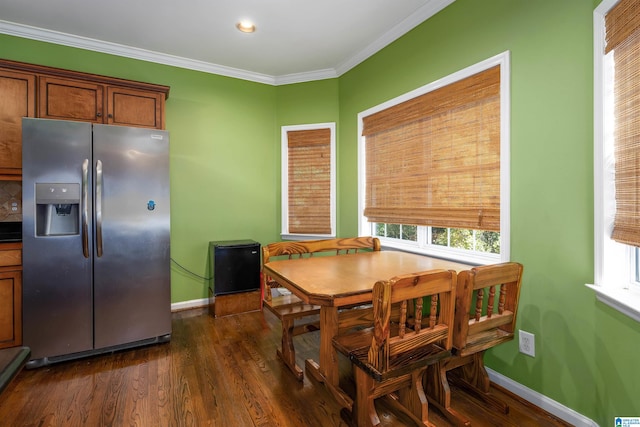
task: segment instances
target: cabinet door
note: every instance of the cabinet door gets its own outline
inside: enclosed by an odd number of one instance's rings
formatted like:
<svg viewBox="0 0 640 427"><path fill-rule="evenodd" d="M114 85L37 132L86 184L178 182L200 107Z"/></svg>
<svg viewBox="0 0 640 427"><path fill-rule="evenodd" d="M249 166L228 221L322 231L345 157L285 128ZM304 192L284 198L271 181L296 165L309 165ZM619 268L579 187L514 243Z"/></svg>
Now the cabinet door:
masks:
<svg viewBox="0 0 640 427"><path fill-rule="evenodd" d="M39 89L38 118L59 119L103 123L104 95L104 86L99 84L76 80L69 80L46 76L39 76Z"/></svg>
<svg viewBox="0 0 640 427"><path fill-rule="evenodd" d="M22 294L21 271L0 272L0 348L17 346L22 344Z"/></svg>
<svg viewBox="0 0 640 427"><path fill-rule="evenodd" d="M164 94L162 93L138 90L109 86L107 89L107 119L104 123L116 125L164 129Z"/></svg>
<svg viewBox="0 0 640 427"><path fill-rule="evenodd" d="M22 117L35 117L35 84L36 78L34 74L23 73L0 69L0 167L1 173L20 173L22 158Z"/></svg>

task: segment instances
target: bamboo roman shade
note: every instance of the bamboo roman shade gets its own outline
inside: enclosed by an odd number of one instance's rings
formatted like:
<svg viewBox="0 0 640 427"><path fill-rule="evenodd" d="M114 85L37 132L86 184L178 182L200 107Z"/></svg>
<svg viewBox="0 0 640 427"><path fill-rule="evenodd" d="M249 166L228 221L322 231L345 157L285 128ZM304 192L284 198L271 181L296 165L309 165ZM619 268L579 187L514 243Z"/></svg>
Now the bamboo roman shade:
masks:
<svg viewBox="0 0 640 427"><path fill-rule="evenodd" d="M612 238L619 242L640 247L640 0L622 0L605 16L606 34L606 52L613 52L615 72L614 83L614 107L615 121L614 130L615 186L616 211Z"/></svg>
<svg viewBox="0 0 640 427"><path fill-rule="evenodd" d="M331 131L328 127L319 129L287 131L288 149L288 215L289 233L296 234L331 234Z"/></svg>
<svg viewBox="0 0 640 427"><path fill-rule="evenodd" d="M363 119L363 134L366 138L366 184L365 215L370 222L421 225L500 231L500 65L486 70L368 116Z"/></svg>

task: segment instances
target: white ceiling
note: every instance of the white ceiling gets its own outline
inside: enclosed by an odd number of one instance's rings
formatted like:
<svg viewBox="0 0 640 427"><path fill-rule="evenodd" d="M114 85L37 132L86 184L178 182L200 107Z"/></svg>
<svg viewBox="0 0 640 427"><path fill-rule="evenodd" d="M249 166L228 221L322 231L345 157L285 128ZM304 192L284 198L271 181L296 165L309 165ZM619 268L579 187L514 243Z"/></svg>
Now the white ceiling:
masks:
<svg viewBox="0 0 640 427"><path fill-rule="evenodd" d="M0 33L83 48L271 84L282 84L336 77L352 68L448 5L455 0L162 0L48 0L36 2L32 0L0 0ZM239 32L234 25L241 19L251 19L258 29L252 35Z"/></svg>

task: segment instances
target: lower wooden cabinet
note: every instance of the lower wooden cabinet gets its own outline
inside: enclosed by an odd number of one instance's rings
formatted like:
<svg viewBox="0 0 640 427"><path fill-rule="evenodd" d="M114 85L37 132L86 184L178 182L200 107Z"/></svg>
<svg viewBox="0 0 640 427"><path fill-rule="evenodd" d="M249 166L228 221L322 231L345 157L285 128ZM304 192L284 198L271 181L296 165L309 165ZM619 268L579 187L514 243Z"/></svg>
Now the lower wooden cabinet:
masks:
<svg viewBox="0 0 640 427"><path fill-rule="evenodd" d="M12 347L22 345L22 243L0 243L0 348Z"/></svg>
<svg viewBox="0 0 640 427"><path fill-rule="evenodd" d="M18 346L22 344L22 271L9 271L7 272L0 272L0 348Z"/></svg>

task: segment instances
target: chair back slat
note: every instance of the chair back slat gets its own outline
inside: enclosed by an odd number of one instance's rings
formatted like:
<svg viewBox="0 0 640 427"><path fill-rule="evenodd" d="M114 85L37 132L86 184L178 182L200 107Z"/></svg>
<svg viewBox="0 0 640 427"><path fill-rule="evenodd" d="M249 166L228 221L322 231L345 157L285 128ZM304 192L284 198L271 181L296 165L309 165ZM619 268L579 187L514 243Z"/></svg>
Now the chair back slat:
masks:
<svg viewBox="0 0 640 427"><path fill-rule="evenodd" d="M445 350L450 350L452 345L456 275L455 271L433 270L427 272L398 276L386 281L379 281L373 287L374 331L368 357L368 363L377 371L383 373L390 369L390 358L401 357L402 353L414 351L420 347L436 344ZM423 298L430 298L428 325L422 325ZM400 317L396 326L391 324L392 304L401 304Z"/></svg>
<svg viewBox="0 0 640 427"><path fill-rule="evenodd" d="M489 297L487 305L487 316L490 317L492 316L494 308L495 296L495 286L490 286L489 289Z"/></svg>
<svg viewBox="0 0 640 427"><path fill-rule="evenodd" d="M504 334L513 334L515 325L522 273L522 265L514 262L476 267L458 274L454 346L457 350L462 350L481 335L486 341L492 330L504 341Z"/></svg>
<svg viewBox="0 0 640 427"><path fill-rule="evenodd" d="M387 341L390 333L391 303L390 305L391 285L387 280L382 282L377 282L373 292L372 300L374 321L373 322L373 343L381 343ZM374 366L387 366L389 358L388 351L388 346L380 345L372 345L369 350L368 355L369 362ZM406 315L406 309L401 311L401 318Z"/></svg>

